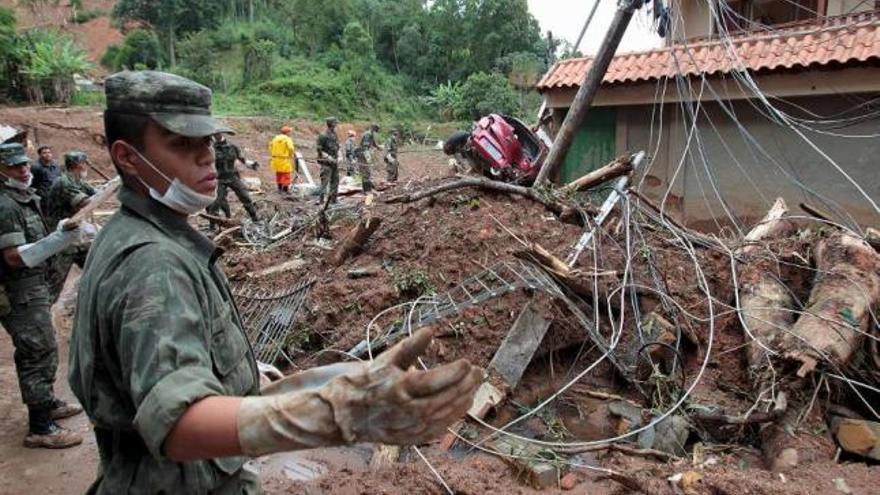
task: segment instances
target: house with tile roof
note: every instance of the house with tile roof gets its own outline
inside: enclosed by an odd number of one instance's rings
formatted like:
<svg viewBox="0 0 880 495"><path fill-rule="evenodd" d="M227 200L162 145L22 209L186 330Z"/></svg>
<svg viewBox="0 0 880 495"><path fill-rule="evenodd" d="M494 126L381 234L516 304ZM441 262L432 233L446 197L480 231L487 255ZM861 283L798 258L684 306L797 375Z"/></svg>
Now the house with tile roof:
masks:
<svg viewBox="0 0 880 495"><path fill-rule="evenodd" d="M601 166L627 151L645 150L652 159L636 180L640 191L692 225L710 229L737 228L761 216L777 196L783 196L794 210L801 201L820 208L836 220L852 226L880 225L880 79L880 0L669 0L669 24L664 47L648 51L618 54L612 61L595 100L559 174L563 183ZM536 85L548 109L551 130L558 129L591 63L590 57L558 61Z"/></svg>

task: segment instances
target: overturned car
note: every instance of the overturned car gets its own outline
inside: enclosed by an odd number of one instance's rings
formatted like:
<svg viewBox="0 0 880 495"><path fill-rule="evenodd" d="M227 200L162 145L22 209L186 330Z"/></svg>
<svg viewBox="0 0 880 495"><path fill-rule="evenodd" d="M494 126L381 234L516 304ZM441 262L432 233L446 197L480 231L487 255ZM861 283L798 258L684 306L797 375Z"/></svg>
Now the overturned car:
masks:
<svg viewBox="0 0 880 495"><path fill-rule="evenodd" d="M527 185L531 184L536 178L549 149L549 140L542 131L532 129L517 118L496 114L490 114L477 121L470 132L457 132L451 135L443 145L443 152L469 164L472 170L497 180Z"/></svg>

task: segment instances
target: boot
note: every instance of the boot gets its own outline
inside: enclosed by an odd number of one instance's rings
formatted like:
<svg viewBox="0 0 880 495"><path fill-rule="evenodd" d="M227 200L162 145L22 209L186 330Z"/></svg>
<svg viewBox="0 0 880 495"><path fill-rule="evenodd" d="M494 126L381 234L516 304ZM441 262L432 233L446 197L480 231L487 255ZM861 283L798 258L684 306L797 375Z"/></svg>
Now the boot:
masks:
<svg viewBox="0 0 880 495"><path fill-rule="evenodd" d="M29 448L63 449L73 447L82 443L83 439L81 436L67 429L61 427L53 422L53 423L48 429L41 433L29 432L23 442L24 447Z"/></svg>
<svg viewBox="0 0 880 495"><path fill-rule="evenodd" d="M55 399L52 404L52 408L50 411L50 415L51 419L55 420L68 418L74 416L83 412L82 407L77 404L69 404L59 399Z"/></svg>
<svg viewBox="0 0 880 495"><path fill-rule="evenodd" d="M322 205L324 202L324 194L320 194L319 197L319 198L315 204L318 205Z"/></svg>
<svg viewBox="0 0 880 495"><path fill-rule="evenodd" d="M60 427L52 418L52 414L54 402L44 406L29 406L29 431L22 444L27 448L39 448L60 449L72 447L81 444L83 440L81 436L69 430Z"/></svg>

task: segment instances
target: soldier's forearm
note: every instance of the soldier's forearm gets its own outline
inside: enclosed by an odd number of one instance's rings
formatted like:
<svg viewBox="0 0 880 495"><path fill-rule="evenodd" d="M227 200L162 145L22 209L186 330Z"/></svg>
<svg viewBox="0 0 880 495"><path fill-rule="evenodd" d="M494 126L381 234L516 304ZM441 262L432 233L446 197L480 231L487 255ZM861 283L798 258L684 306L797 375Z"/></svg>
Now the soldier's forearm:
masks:
<svg viewBox="0 0 880 495"><path fill-rule="evenodd" d="M164 444L164 452L171 459L178 462L183 462L241 455L242 453L238 437L237 421L242 397L221 397L217 396L203 399L191 405L182 415L166 438Z"/></svg>

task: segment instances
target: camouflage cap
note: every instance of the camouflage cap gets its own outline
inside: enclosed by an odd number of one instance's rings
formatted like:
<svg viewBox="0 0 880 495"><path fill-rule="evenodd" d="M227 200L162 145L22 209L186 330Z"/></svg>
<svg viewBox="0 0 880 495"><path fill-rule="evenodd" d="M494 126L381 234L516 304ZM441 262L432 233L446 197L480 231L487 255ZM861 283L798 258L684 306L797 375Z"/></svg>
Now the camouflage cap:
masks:
<svg viewBox="0 0 880 495"><path fill-rule="evenodd" d="M86 153L79 151L72 151L64 154L64 163L66 167L70 167L74 165L88 161Z"/></svg>
<svg viewBox="0 0 880 495"><path fill-rule="evenodd" d="M233 131L211 116L211 107L212 93L210 89L189 79L172 74L155 71L124 71L108 77L105 81L105 92L108 111L147 115L167 130L188 137L202 137L222 133L233 134Z"/></svg>
<svg viewBox="0 0 880 495"><path fill-rule="evenodd" d="M30 158L25 153L25 151L22 145L18 143L9 143L0 145L0 165L9 167L21 165L30 162Z"/></svg>

